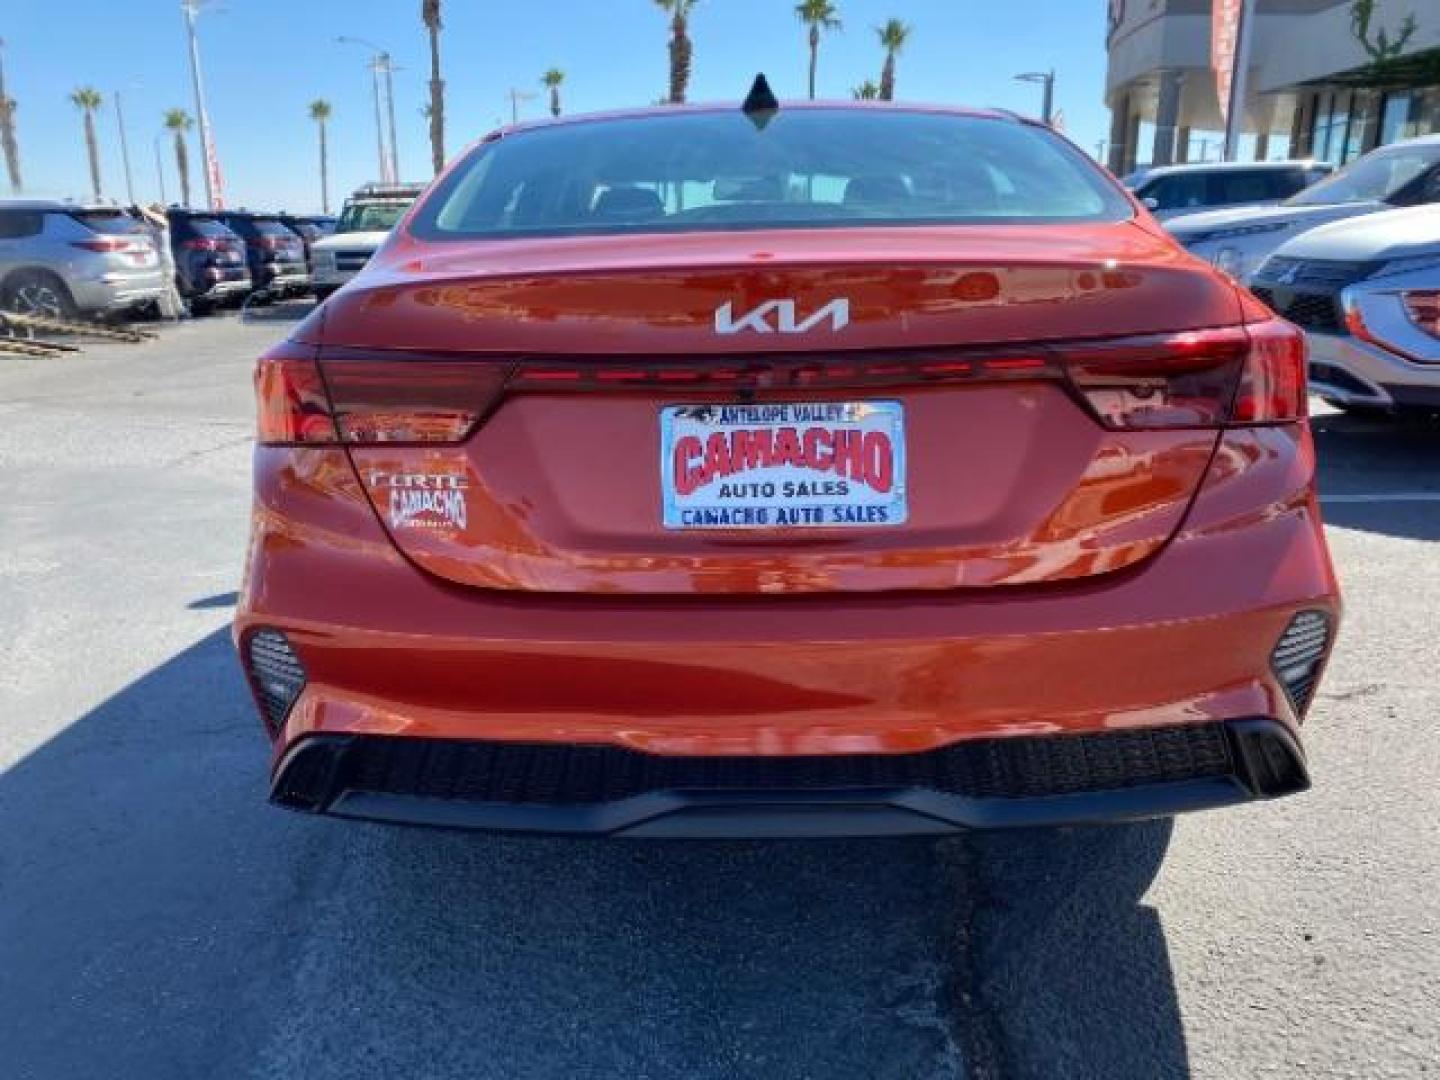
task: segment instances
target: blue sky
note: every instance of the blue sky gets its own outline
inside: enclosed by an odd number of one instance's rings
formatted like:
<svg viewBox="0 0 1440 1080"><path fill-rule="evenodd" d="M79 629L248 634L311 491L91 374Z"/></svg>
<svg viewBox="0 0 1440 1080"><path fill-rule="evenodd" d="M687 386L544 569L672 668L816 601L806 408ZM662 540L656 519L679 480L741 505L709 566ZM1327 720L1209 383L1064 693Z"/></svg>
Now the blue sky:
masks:
<svg viewBox="0 0 1440 1080"><path fill-rule="evenodd" d="M331 198L377 176L373 111L365 50L333 41L341 33L368 38L390 49L401 69L394 77L401 169L406 178L428 179L428 137L420 110L427 100L428 53L418 0L218 0L200 21L208 100L229 204L314 211L319 203L316 136L305 107L316 96L331 101ZM91 84L107 95L99 126L105 193L125 198L112 94L122 91L137 198L158 198L154 143L166 107L193 108L179 0L2 0L0 18L7 90L18 103L18 126L27 195L85 195L87 183L80 117L66 97L75 86ZM866 78L877 78L882 58L872 27L894 15L913 25L912 39L900 59L897 98L1001 107L1038 113L1040 87L1012 81L1016 72L1054 66L1067 133L1091 152L1109 128L1103 101L1105 4L1091 0L837 0L846 26L822 42L818 95L839 98ZM565 70L564 107L575 112L651 103L666 91L666 21L652 0L560 0L525 5L485 0L444 0L443 58L447 88L447 148L451 153L509 117L508 88L540 91L539 76L553 65ZM738 100L756 71L765 71L781 98L805 94L806 43L791 0L701 0L692 19L695 54L690 100ZM177 198L173 151L161 141L168 196ZM522 107L522 115L541 116L545 102L540 95ZM192 139L192 173L199 192L198 140Z"/></svg>

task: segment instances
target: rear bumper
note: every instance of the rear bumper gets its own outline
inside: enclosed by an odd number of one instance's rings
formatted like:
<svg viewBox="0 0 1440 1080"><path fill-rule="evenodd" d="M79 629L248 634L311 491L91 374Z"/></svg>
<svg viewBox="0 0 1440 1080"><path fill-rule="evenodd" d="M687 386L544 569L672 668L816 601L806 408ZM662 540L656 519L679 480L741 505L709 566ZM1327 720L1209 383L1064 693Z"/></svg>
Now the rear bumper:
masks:
<svg viewBox="0 0 1440 1080"><path fill-rule="evenodd" d="M1260 717L1298 741L1300 718L1271 666L1271 654L1297 612L1320 611L1335 623L1339 600L1313 494L1313 448L1307 430L1299 426L1227 432L1180 533L1158 555L1135 567L1063 585L902 593L663 597L511 593L452 585L413 566L389 543L342 450L261 448L256 457L256 501L247 574L235 627L241 647L262 627L284 632L304 668L304 687L274 732L277 785L308 747L328 746L333 738L372 737L479 745L533 744L615 750L649 759L901 760L951 748L1225 725ZM1045 795L1027 811L1026 798L952 792L942 807L932 789L889 788L861 799L865 815L918 807L945 827L1135 816L1240 802L1257 794L1232 770L1148 784L1129 774L1110 788ZM334 814L504 826L510 811L415 802L407 791L351 791L341 785L311 803ZM670 788L601 800L592 827L552 814L560 831L624 831L665 815L646 807L682 797ZM683 796L723 818L738 814L693 791ZM779 784L781 802L814 802L814 791L794 793ZM768 805L772 791L741 800Z"/></svg>
<svg viewBox="0 0 1440 1080"><path fill-rule="evenodd" d="M157 301L164 293L164 282L159 270L153 273L127 275L114 282L106 282L95 279L72 280L67 283L78 308L83 311L100 313L123 311Z"/></svg>
<svg viewBox="0 0 1440 1080"><path fill-rule="evenodd" d="M1413 406L1440 407L1440 349L1432 363L1418 363L1353 336L1312 333L1308 334L1311 349L1310 380L1311 391L1324 399L1341 404L1388 408Z"/></svg>
<svg viewBox="0 0 1440 1080"><path fill-rule="evenodd" d="M1310 784L1302 752L1286 726L1266 718L1091 735L1037 736L972 741L916 755L773 758L661 758L613 747L470 742L375 736L313 735L299 742L282 759L274 777L270 799L291 809L393 823L556 834L675 838L939 835L970 829L1061 825L1137 819L1217 807L1304 791Z"/></svg>

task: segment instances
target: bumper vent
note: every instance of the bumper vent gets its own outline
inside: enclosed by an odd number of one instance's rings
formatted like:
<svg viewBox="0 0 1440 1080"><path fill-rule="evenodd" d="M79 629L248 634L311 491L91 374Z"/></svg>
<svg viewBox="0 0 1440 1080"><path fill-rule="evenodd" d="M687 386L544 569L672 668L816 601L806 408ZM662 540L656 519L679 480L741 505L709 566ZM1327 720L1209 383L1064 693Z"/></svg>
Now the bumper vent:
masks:
<svg viewBox="0 0 1440 1080"><path fill-rule="evenodd" d="M1118 790L1146 785L1231 777L1235 768L1223 725L1205 724L1086 735L978 740L920 754L781 757L677 757L653 755L611 746L465 741L381 736L311 737L288 756L271 792L275 801L294 807L322 811L343 792L414 796L464 802L545 805L603 804L657 792L753 794L926 789L953 796L981 799L1017 799Z"/></svg>
<svg viewBox="0 0 1440 1080"><path fill-rule="evenodd" d="M251 635L246 646L246 658L252 682L268 727L273 735L283 724L291 708L303 689L306 681L304 669L284 634L273 629L263 629Z"/></svg>
<svg viewBox="0 0 1440 1080"><path fill-rule="evenodd" d="M1303 715L1312 700L1322 665L1330 645L1331 629L1329 617L1320 611L1308 611L1295 615L1271 655L1272 667L1297 715Z"/></svg>

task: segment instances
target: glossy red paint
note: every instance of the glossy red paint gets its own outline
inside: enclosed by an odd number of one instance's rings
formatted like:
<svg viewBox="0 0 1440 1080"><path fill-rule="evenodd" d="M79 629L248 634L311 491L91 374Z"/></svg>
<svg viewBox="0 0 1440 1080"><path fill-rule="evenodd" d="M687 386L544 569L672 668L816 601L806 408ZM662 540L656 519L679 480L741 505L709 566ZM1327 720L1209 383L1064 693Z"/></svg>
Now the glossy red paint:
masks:
<svg viewBox="0 0 1440 1080"><path fill-rule="evenodd" d="M1268 716L1296 732L1300 723L1268 662L1289 621L1299 611L1339 612L1314 492L1314 452L1304 418L1255 426L1179 426L1160 430L1111 430L1100 421L1067 367L1067 355L1092 342L1135 336L1220 331L1290 336L1226 278L1186 255L1141 212L1134 221L1063 227L858 228L482 242L423 242L401 226L355 285L335 296L293 334L279 353L320 374L341 429L358 441L333 444L333 424L310 414L307 430L323 440L312 445L271 445L257 449L252 537L236 633L282 629L303 661L309 681L275 741L276 758L315 732L619 745L661 755L908 754L976 737L1076 733ZM910 518L902 527L676 532L660 525L658 411L665 405L889 400L906 411ZM741 361L772 365L816 361L901 371L922 351L956 378L932 386L897 378L858 385L693 384L693 373ZM752 335L748 340L716 333L717 308L749 309L784 296L804 314L844 295L850 319L841 332ZM367 442L367 423L393 423L365 370L439 371L468 389L438 404L412 385L410 442ZM396 525L407 492L439 492L464 511L445 530ZM347 407L381 409L380 420L346 418Z"/></svg>

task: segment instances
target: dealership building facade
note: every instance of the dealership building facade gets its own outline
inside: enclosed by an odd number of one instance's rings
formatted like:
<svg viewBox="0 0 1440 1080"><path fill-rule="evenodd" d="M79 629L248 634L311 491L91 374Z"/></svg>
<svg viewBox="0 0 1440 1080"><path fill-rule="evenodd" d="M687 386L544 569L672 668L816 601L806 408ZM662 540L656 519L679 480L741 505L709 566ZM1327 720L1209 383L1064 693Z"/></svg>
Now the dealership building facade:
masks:
<svg viewBox="0 0 1440 1080"><path fill-rule="evenodd" d="M1254 0L1239 158L1259 160L1311 156L1341 165L1377 146L1440 130L1440 0ZM1122 175L1140 165L1218 158L1225 124L1211 60L1212 8L1219 0L1110 0L1106 99L1113 115L1106 157L1111 168Z"/></svg>

